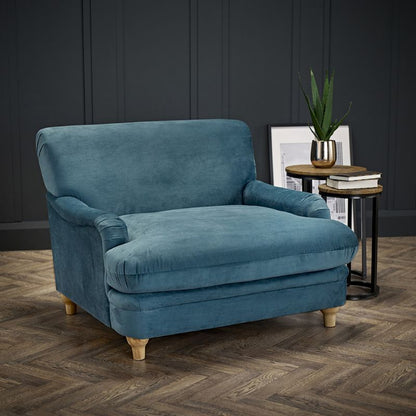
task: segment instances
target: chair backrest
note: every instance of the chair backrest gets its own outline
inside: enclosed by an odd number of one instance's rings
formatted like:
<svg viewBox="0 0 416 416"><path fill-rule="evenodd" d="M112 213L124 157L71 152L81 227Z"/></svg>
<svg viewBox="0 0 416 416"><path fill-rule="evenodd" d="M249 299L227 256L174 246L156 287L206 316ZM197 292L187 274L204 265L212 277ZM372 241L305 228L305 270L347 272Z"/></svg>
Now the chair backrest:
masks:
<svg viewBox="0 0 416 416"><path fill-rule="evenodd" d="M74 196L90 206L120 215L138 212L149 212L188 207L237 204L242 204L242 190L247 183L255 178L255 165L250 130L244 122L233 120L185 120L177 121L142 122L43 128L37 135L36 146L43 179L48 192L55 196Z"/></svg>

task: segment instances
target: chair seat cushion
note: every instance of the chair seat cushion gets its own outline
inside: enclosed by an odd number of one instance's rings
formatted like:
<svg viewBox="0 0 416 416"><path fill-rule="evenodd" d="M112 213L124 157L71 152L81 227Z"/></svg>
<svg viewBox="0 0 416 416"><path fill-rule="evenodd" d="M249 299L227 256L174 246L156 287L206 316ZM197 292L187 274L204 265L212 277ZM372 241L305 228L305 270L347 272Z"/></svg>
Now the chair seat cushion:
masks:
<svg viewBox="0 0 416 416"><path fill-rule="evenodd" d="M193 289L262 279L330 269L350 262L357 249L356 235L347 227L339 222L325 219L303 217L265 207L242 205L221 206L199 207L149 213L131 214L121 217L128 227L129 241L110 250L105 254L105 265L107 282L110 286L123 293L143 293Z"/></svg>
<svg viewBox="0 0 416 416"><path fill-rule="evenodd" d="M111 304L117 307L126 310L139 311L146 311L178 305L238 297L261 293L295 289L313 285L321 285L323 286L332 284L345 283L348 272L348 268L344 265L335 268L322 271L270 278L241 283L237 283L201 288L190 290L180 290L151 293L139 293L129 294L121 293L113 289L109 289L108 296ZM303 301L306 302L306 295Z"/></svg>

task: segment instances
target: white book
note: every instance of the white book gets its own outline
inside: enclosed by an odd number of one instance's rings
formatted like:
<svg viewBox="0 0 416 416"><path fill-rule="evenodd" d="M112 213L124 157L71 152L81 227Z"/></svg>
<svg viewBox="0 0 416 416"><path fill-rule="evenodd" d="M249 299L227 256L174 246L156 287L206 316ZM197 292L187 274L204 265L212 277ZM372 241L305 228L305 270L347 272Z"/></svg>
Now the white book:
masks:
<svg viewBox="0 0 416 416"><path fill-rule="evenodd" d="M381 178L381 173L379 172L364 170L365 171L361 171L350 173L343 173L334 175L330 175L329 178L332 179L342 181L358 181L370 179L377 179Z"/></svg>
<svg viewBox="0 0 416 416"><path fill-rule="evenodd" d="M378 185L378 179L372 179L352 181L338 180L336 180L329 178L327 180L327 186L338 189L353 189L372 188L376 188Z"/></svg>

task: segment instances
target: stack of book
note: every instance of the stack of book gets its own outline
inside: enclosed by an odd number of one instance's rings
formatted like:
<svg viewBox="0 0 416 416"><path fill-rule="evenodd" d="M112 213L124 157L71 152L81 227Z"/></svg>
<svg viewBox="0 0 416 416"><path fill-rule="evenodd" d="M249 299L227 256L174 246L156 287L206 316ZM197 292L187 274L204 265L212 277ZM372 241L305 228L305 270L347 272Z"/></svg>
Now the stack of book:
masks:
<svg viewBox="0 0 416 416"><path fill-rule="evenodd" d="M366 171L362 171L351 173L347 173L328 176L330 177L327 180L327 186L338 189L353 189L372 188L376 188L378 185L378 181L381 177L381 173L372 171L364 170Z"/></svg>

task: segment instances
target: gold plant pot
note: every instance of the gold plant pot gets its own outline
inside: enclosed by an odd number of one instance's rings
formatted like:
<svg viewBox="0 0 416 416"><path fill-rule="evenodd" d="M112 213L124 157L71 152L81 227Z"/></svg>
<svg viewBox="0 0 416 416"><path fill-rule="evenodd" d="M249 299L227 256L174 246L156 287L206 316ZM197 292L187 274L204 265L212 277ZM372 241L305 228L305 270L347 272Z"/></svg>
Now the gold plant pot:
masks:
<svg viewBox="0 0 416 416"><path fill-rule="evenodd" d="M311 147L311 159L312 165L318 168L330 168L335 164L337 156L336 151L336 142L333 140L325 141L317 140L313 140Z"/></svg>

